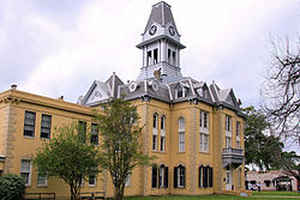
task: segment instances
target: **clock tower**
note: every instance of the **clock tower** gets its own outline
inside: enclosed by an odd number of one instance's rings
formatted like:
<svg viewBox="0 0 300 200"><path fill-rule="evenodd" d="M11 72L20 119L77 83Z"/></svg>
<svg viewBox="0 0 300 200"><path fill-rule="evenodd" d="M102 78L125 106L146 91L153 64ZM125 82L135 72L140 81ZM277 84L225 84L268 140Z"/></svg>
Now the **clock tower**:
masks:
<svg viewBox="0 0 300 200"><path fill-rule="evenodd" d="M180 43L180 38L181 36L178 31L171 11L171 6L165 2L161 1L153 6L150 16L144 31L142 34L142 42L136 46L142 50L142 55L143 59L141 70L137 80L142 80L149 79L154 77L154 72L159 70L161 75L161 80L165 83L167 83L182 79L182 76L180 66L180 50L186 47Z"/></svg>

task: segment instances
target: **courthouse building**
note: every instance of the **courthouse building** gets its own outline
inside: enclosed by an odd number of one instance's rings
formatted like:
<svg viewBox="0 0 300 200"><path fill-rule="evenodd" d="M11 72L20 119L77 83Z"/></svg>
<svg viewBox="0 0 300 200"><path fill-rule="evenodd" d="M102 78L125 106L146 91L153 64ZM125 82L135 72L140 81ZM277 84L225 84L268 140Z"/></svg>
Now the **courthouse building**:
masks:
<svg viewBox="0 0 300 200"><path fill-rule="evenodd" d="M22 175L26 181L26 192L56 192L57 198L70 195L68 187L62 180L52 177L41 176L33 165L32 160L38 148L46 142L55 136L55 127L61 127L75 121L86 126L97 126L93 122L93 109L101 109L101 105L112 98L118 98L125 95L125 99L136 105L142 122L145 126L142 133L143 149L144 153L158 157L151 166L137 167L127 179L125 195L152 195L175 194L194 195L230 192L240 193L245 189L244 166L244 129L245 117L241 111L240 102L231 89L222 89L215 82L209 83L189 77L184 76L181 72L180 57L181 50L186 48L180 41L181 36L174 20L171 10L171 6L164 2L160 2L152 6L150 17L142 34L142 42L136 46L142 51L142 65L136 80L129 82L124 82L114 73L106 80L95 80L88 91L75 103L65 102L62 97L58 99L45 97L18 90L15 84L10 89L0 93L0 174L14 173ZM103 173L96 176L90 176L88 180L82 183L82 192L105 191L107 197L111 197L113 193L112 181L108 173ZM101 134L92 128L94 136L90 142L101 143Z"/></svg>

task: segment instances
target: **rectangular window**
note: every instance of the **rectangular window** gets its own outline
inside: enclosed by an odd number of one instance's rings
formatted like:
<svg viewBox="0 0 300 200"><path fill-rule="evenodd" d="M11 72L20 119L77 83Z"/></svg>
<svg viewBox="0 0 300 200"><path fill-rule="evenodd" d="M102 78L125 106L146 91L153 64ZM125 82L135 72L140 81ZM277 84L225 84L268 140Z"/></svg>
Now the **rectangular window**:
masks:
<svg viewBox="0 0 300 200"><path fill-rule="evenodd" d="M77 122L79 123L78 126L78 133L80 136L83 142L85 143L86 139L86 122L82 121Z"/></svg>
<svg viewBox="0 0 300 200"><path fill-rule="evenodd" d="M24 159L22 160L21 161L21 167L20 174L22 178L23 176L25 183L26 186L30 186L31 182L31 160L28 160Z"/></svg>
<svg viewBox="0 0 300 200"><path fill-rule="evenodd" d="M232 129L231 124L231 117L227 115L225 117L225 130L231 132Z"/></svg>
<svg viewBox="0 0 300 200"><path fill-rule="evenodd" d="M36 114L35 112L25 111L24 126L24 136L27 136L34 137L35 127Z"/></svg>
<svg viewBox="0 0 300 200"><path fill-rule="evenodd" d="M42 138L46 138L50 139L51 129L51 123L52 119L51 115L42 114L41 125L41 133L40 137Z"/></svg>
<svg viewBox="0 0 300 200"><path fill-rule="evenodd" d="M184 152L185 150L185 136L184 138L185 134L184 132L179 132L179 152Z"/></svg>
<svg viewBox="0 0 300 200"><path fill-rule="evenodd" d="M165 149L165 136L161 136L160 147L160 151L163 151L164 153Z"/></svg>
<svg viewBox="0 0 300 200"><path fill-rule="evenodd" d="M91 186L96 186L96 175L89 175L88 180L88 185Z"/></svg>
<svg viewBox="0 0 300 200"><path fill-rule="evenodd" d="M48 183L47 182L48 176L47 175L43 175L39 173L38 174L37 181L37 185L40 186L47 186Z"/></svg>
<svg viewBox="0 0 300 200"><path fill-rule="evenodd" d="M93 123L92 122L91 129L91 141L90 139L91 144L99 145L97 144L99 144L98 137L98 131L99 133L98 125Z"/></svg>
<svg viewBox="0 0 300 200"><path fill-rule="evenodd" d="M200 152L208 152L209 148L209 135L205 133L200 133Z"/></svg>
<svg viewBox="0 0 300 200"><path fill-rule="evenodd" d="M131 179L131 175L129 175L131 174L127 175L125 183L125 187L131 186L130 185Z"/></svg>
<svg viewBox="0 0 300 200"><path fill-rule="evenodd" d="M203 129L208 129L208 112L202 111L200 111L200 127Z"/></svg>
<svg viewBox="0 0 300 200"><path fill-rule="evenodd" d="M152 150L157 150L157 135L153 135L153 143Z"/></svg>

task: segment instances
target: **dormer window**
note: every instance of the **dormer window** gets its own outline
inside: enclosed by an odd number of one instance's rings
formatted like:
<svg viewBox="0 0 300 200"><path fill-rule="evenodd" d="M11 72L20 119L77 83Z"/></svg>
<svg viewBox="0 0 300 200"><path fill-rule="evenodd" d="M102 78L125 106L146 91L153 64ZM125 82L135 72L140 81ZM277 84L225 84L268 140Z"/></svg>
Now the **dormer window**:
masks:
<svg viewBox="0 0 300 200"><path fill-rule="evenodd" d="M175 97L177 98L181 98L186 97L186 94L187 92L185 87L181 86L182 87L178 87L175 91Z"/></svg>
<svg viewBox="0 0 300 200"><path fill-rule="evenodd" d="M198 87L197 92L201 98L202 96L203 98L203 88L199 88Z"/></svg>

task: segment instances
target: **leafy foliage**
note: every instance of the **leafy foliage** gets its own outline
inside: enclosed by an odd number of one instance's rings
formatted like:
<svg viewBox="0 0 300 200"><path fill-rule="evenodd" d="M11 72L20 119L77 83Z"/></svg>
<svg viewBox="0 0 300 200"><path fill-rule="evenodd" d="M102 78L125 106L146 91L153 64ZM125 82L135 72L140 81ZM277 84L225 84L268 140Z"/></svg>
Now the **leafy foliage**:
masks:
<svg viewBox="0 0 300 200"><path fill-rule="evenodd" d="M71 200L75 200L79 199L80 187L82 179L87 179L89 175L96 174L98 173L99 157L97 148L93 144L87 143L83 140L82 134L77 134L81 127L74 125L63 127L58 129L56 134L57 136L53 138L40 149L39 150L34 160L34 162L38 168L41 174L46 174L49 176L54 176L62 179L70 186Z"/></svg>
<svg viewBox="0 0 300 200"><path fill-rule="evenodd" d="M299 182L300 180L300 166L299 162L300 160L300 156L295 153L297 152L292 151L290 152L282 152L280 160L280 166L284 171L284 173L290 176L291 176L295 177Z"/></svg>
<svg viewBox="0 0 300 200"><path fill-rule="evenodd" d="M101 151L100 155L101 161L101 167L109 172L112 178L112 181L115 188L115 199L119 200L123 199L124 190L126 179L132 172L135 167L139 165L148 165L151 158L142 152L141 141L140 135L141 137L142 128L138 124L139 117L137 111L137 107L122 99L115 99L104 106L104 113L96 115L99 123L99 127L102 137Z"/></svg>
<svg viewBox="0 0 300 200"><path fill-rule="evenodd" d="M277 159L273 158L280 158L281 153L284 146L279 137L276 137L272 135L268 136L264 133L269 129L269 124L266 119L266 117L263 113L258 111L253 107L248 107L243 110L247 115L247 126L245 130L245 150L246 164L254 164L258 166L261 170L265 169L269 170L273 168L278 168L279 164Z"/></svg>
<svg viewBox="0 0 300 200"><path fill-rule="evenodd" d="M22 200L25 192L25 183L23 178L17 175L11 174L6 174L2 176L0 176L0 200Z"/></svg>

